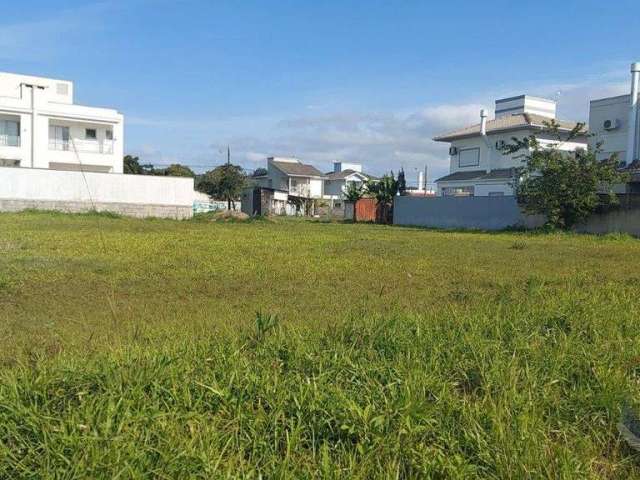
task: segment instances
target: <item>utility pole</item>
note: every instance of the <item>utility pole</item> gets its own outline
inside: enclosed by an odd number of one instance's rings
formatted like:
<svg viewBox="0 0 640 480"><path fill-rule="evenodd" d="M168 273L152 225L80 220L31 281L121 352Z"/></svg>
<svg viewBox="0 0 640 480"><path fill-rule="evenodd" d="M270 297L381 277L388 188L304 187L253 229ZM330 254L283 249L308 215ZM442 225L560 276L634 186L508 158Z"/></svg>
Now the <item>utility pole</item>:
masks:
<svg viewBox="0 0 640 480"><path fill-rule="evenodd" d="M230 161L230 147L228 144L227 153L227 167L231 166ZM231 198L229 194L227 199L228 205L228 211L232 210L231 209ZM230 169L228 168L227 169L227 175L231 174L230 173Z"/></svg>
<svg viewBox="0 0 640 480"><path fill-rule="evenodd" d="M424 194L426 197L427 193L428 177L428 166L429 165L425 164L424 171Z"/></svg>

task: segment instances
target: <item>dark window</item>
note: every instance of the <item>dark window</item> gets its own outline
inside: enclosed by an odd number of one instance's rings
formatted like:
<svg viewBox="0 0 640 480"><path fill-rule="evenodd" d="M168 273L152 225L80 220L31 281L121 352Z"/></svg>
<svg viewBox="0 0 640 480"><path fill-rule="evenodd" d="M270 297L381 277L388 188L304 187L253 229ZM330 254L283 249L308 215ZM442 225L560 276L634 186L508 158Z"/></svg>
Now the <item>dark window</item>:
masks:
<svg viewBox="0 0 640 480"><path fill-rule="evenodd" d="M474 186L462 186L458 187L443 187L441 190L443 196L474 196Z"/></svg>
<svg viewBox="0 0 640 480"><path fill-rule="evenodd" d="M459 150L459 167L466 167L479 166L479 155L480 151L479 148L473 148L469 149Z"/></svg>
<svg viewBox="0 0 640 480"><path fill-rule="evenodd" d="M89 140L93 140L97 139L97 133L96 129L85 129L85 139Z"/></svg>
<svg viewBox="0 0 640 480"><path fill-rule="evenodd" d="M106 130L105 134L105 138L108 140L113 140L113 131L111 130Z"/></svg>
<svg viewBox="0 0 640 480"><path fill-rule="evenodd" d="M8 159L4 159L0 158L0 167L19 167L20 165L20 160Z"/></svg>

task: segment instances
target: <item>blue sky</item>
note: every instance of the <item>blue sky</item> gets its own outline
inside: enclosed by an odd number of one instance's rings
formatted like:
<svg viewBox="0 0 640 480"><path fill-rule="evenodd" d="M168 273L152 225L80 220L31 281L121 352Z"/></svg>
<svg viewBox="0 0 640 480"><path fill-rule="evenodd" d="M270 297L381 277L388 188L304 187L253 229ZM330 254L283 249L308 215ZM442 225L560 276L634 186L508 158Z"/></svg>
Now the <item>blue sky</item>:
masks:
<svg viewBox="0 0 640 480"><path fill-rule="evenodd" d="M640 59L640 33L631 20L640 18L640 2L564 1L512 2L444 1L228 1L109 0L98 3L27 1L4 5L0 22L0 70L69 79L75 82L76 103L114 107L126 115L125 151L157 164L185 163L201 171L224 161L220 151L231 145L233 161L251 169L264 165L266 155L295 155L328 171L333 160L358 161L374 175L403 166L408 173L428 163L430 180L447 171L446 147L429 139L438 132L475 122L481 107L492 108L494 98L523 93L557 98L561 118L586 120L589 98L627 92L629 62Z"/></svg>

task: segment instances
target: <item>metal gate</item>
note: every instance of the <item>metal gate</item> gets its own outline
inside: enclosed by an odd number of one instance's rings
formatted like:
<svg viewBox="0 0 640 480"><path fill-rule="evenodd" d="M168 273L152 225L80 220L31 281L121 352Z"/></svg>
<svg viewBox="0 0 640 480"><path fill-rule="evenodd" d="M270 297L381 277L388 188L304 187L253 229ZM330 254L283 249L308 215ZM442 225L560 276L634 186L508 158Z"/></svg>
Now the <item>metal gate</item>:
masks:
<svg viewBox="0 0 640 480"><path fill-rule="evenodd" d="M360 222L376 222L376 200L372 198L364 198L358 200L355 204L355 221Z"/></svg>

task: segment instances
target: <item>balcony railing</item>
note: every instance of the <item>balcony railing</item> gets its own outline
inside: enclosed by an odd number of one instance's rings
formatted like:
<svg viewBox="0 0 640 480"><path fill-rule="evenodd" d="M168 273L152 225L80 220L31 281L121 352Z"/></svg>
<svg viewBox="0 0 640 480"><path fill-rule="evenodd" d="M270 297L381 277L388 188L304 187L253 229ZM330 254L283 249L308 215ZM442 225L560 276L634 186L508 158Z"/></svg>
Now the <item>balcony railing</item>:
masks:
<svg viewBox="0 0 640 480"><path fill-rule="evenodd" d="M307 197L307 198L311 196L310 187L308 184L299 184L297 185L293 185L291 186L289 194L295 196L303 197Z"/></svg>
<svg viewBox="0 0 640 480"><path fill-rule="evenodd" d="M4 146L19 147L21 146L21 137L18 135L14 135L0 134L0 146Z"/></svg>
<svg viewBox="0 0 640 480"><path fill-rule="evenodd" d="M76 140L78 139L71 140L49 139L49 150L68 151L76 150L78 152L86 153L109 154L113 154L113 140L96 141L88 140Z"/></svg>

